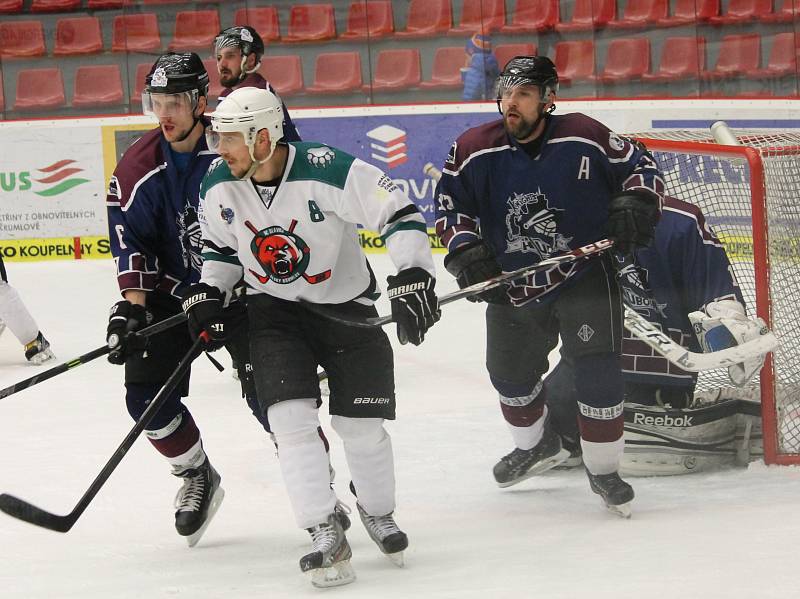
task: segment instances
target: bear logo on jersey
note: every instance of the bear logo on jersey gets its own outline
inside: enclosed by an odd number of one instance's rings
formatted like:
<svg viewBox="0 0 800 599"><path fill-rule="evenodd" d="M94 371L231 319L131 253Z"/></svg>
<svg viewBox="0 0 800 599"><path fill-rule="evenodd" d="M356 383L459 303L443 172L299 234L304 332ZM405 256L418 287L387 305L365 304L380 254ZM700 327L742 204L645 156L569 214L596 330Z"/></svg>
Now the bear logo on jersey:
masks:
<svg viewBox="0 0 800 599"><path fill-rule="evenodd" d="M335 153L331 148L323 146L324 147L309 148L307 151L307 159L309 163L318 168L325 168L335 160Z"/></svg>
<svg viewBox="0 0 800 599"><path fill-rule="evenodd" d="M519 194L515 193L507 200L508 212L506 216L507 240L507 252L535 253L540 260L547 258L556 252L570 250L568 243L572 240L557 232L557 224L560 218L560 214L563 210L550 208L546 196L538 189L535 193Z"/></svg>
<svg viewBox="0 0 800 599"><path fill-rule="evenodd" d="M316 284L327 280L331 274L330 269L315 275L308 275L306 271L309 265L311 250L304 240L293 232L297 224L297 220L293 220L288 230L278 226L272 226L259 231L249 220L244 223L255 235L250 244L250 249L267 276L261 275L251 269L248 270L262 285L270 281L280 284L288 284L302 277L310 284Z"/></svg>

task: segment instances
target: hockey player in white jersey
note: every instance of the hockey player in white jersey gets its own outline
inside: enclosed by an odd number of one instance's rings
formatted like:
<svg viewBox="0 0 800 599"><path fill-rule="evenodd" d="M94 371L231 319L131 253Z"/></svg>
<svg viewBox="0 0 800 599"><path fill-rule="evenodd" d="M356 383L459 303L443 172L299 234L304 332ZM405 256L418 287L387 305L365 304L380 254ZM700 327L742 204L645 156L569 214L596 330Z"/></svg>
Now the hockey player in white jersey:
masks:
<svg viewBox="0 0 800 599"><path fill-rule="evenodd" d="M50 348L50 344L40 331L37 324L24 304L17 290L9 284L4 263L0 255L0 334L8 327L24 347L25 358L35 366L56 358Z"/></svg>
<svg viewBox="0 0 800 599"><path fill-rule="evenodd" d="M361 521L382 552L401 564L407 538L394 521L395 483L391 441L382 421L395 418L393 357L388 338L382 330L351 327L324 316L312 304L325 304L325 310L352 317L374 316L378 285L358 241L357 223L380 232L398 272L388 278L388 292L400 342L421 343L427 330L439 319L433 264L424 219L412 202L380 170L333 147L318 143L281 142L283 113L280 100L266 89L244 88L233 91L210 117L209 145L221 155L210 168L202 184L199 217L204 242L202 280L185 294L184 306L193 335L205 330L212 338L223 339L227 332L219 314L233 287L242 277L247 288L252 357L259 402L269 419L279 450L279 463L298 525L311 534L312 550L299 561L302 571L310 572L315 586L334 586L354 581L350 546L334 514L337 498L331 489L325 448L317 433L319 389L317 367L321 365L329 373L331 424L342 439Z"/></svg>

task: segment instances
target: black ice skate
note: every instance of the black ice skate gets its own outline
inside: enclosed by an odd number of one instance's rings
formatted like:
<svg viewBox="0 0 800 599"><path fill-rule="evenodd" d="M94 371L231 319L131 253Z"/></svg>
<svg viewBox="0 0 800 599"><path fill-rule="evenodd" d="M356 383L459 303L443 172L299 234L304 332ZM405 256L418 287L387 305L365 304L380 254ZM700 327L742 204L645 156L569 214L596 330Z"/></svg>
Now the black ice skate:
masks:
<svg viewBox="0 0 800 599"><path fill-rule="evenodd" d="M586 469L592 491L601 496L608 510L617 515L624 518L630 518L631 514L631 503L634 498L634 492L632 487L620 478L619 474L615 472L603 475L594 475Z"/></svg>
<svg viewBox="0 0 800 599"><path fill-rule="evenodd" d="M371 516L357 503L358 512L362 522L372 540L376 543L379 548L393 563L399 567L404 567L403 551L408 547L408 539L406 534L400 530L394 520L392 512L383 516Z"/></svg>
<svg viewBox="0 0 800 599"><path fill-rule="evenodd" d="M582 450L579 439L574 439L567 436L561 435L562 448L569 452L568 458L553 468L553 470L566 470L578 467L583 465L582 454Z"/></svg>
<svg viewBox="0 0 800 599"><path fill-rule="evenodd" d="M199 468L185 470L175 475L184 479L183 486L178 492L175 503L177 510L175 514L175 526L178 533L187 538L187 542L190 547L195 546L202 536L215 514L224 497L224 491L220 486L221 478L207 458Z"/></svg>
<svg viewBox="0 0 800 599"><path fill-rule="evenodd" d="M352 552L340 523L335 514L330 514L326 521L308 529L312 542L312 551L300 559L300 567L302 571L311 573L311 581L314 586L323 588L348 584L355 580L355 574L350 563Z"/></svg>
<svg viewBox="0 0 800 599"><path fill-rule="evenodd" d="M35 365L40 365L47 361L55 358L55 356L50 348L50 344L46 339L41 332L38 332L37 337L32 341L24 346L25 356L28 361Z"/></svg>
<svg viewBox="0 0 800 599"><path fill-rule="evenodd" d="M534 476L542 473L560 464L569 457L569 452L562 448L560 437L546 425L543 436L539 443L531 449L527 450L516 448L509 454L503 457L495 466L493 470L494 477L499 487L508 487Z"/></svg>

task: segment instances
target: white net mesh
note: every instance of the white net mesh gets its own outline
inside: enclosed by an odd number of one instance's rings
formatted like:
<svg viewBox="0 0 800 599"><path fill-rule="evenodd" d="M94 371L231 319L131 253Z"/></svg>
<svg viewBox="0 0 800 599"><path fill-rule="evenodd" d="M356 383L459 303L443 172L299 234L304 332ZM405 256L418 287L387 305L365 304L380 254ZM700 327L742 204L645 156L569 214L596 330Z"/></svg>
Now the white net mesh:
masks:
<svg viewBox="0 0 800 599"><path fill-rule="evenodd" d="M736 130L735 134L741 144L757 149L762 158L765 187L765 222L753 221L752 198L761 194L750 190L754 174L747 160L739 156L727 156L707 131L663 131L634 134L638 139L687 142L679 145L645 141L665 175L668 194L699 206L705 214L708 222L725 246L744 296L750 315L771 313L772 327L782 343L774 355L775 381L767 392L774 398L776 414L764 413L764 426L772 428L777 436L777 454L800 454L800 322L800 134ZM700 391L729 385L725 370L703 373L697 383ZM767 231L766 264L756 267L753 242L754 226L758 232ZM763 281L764 301L756 306L756 280ZM696 144L713 144L706 148Z"/></svg>

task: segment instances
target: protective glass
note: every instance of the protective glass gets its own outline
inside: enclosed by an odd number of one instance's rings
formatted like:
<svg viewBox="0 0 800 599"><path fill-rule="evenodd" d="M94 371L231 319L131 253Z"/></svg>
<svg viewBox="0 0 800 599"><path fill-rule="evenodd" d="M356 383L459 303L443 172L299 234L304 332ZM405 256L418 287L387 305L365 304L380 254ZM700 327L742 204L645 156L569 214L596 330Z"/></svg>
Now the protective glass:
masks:
<svg viewBox="0 0 800 599"><path fill-rule="evenodd" d="M191 114L197 106L198 98L198 94L197 90L192 90L183 92L168 94L156 93L145 91L142 95L142 106L144 114L159 118L172 117L183 114Z"/></svg>
<svg viewBox="0 0 800 599"><path fill-rule="evenodd" d="M244 135L240 132L223 132L213 131L210 127L206 129L206 139L209 149L216 153L220 153L221 150L233 150L241 146L245 146L245 142Z"/></svg>

